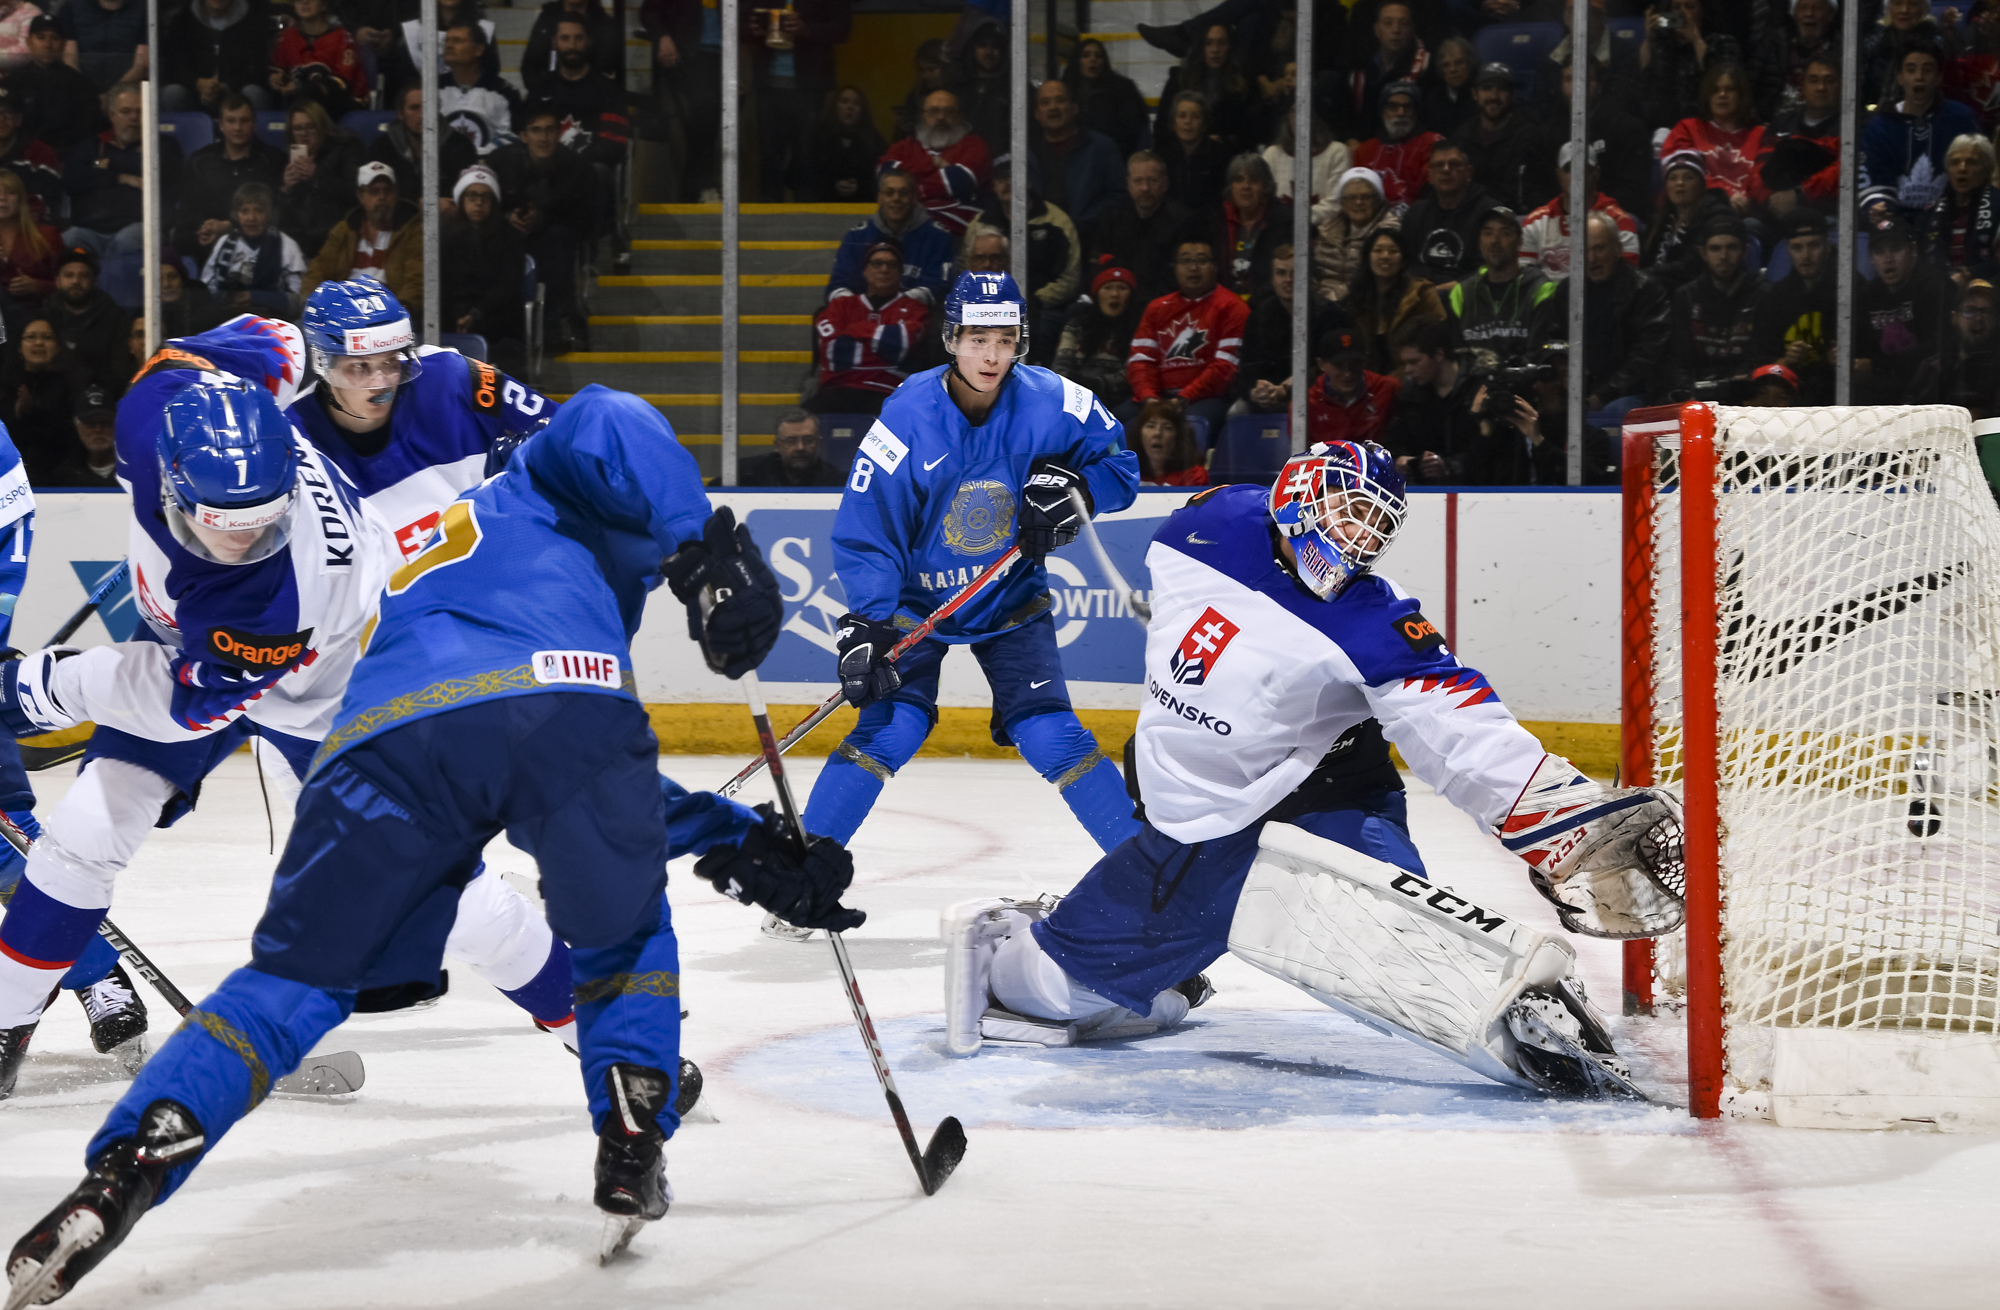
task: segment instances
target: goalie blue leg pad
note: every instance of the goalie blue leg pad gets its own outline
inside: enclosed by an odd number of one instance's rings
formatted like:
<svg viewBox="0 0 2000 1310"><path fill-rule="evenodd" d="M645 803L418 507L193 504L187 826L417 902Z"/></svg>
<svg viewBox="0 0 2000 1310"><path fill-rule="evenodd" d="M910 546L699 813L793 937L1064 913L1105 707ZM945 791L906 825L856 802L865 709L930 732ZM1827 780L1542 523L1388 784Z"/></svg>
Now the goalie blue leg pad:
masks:
<svg viewBox="0 0 2000 1310"><path fill-rule="evenodd" d="M1195 975L1224 954L1242 886L1256 855L1262 822L1221 838L1183 845L1146 824L1135 837L1101 859L1048 917L1030 928L1038 944L1078 985L1144 1015L1157 994ZM1399 790L1360 794L1351 807L1288 818L1298 827L1423 876L1425 867L1408 833L1405 794Z"/></svg>
<svg viewBox="0 0 2000 1310"><path fill-rule="evenodd" d="M89 1144L86 1160L113 1140L133 1135L145 1108L163 1097L179 1103L193 1113L204 1131L203 1157L235 1123L260 1104L277 1080L292 1072L319 1041L348 1017L356 995L351 991L327 991L241 967L227 977L221 987L200 1002L162 1048L145 1065ZM159 1199L163 1201L181 1184L202 1156L170 1172Z"/></svg>
<svg viewBox="0 0 2000 1310"><path fill-rule="evenodd" d="M574 949L572 962L579 1057L594 1129L601 1129L611 1109L606 1074L613 1063L631 1063L664 1071L672 1084L658 1119L661 1130L671 1138L680 1123L673 1106L678 1093L680 1002L677 944L665 895L655 895L653 910L627 940L609 947Z"/></svg>
<svg viewBox="0 0 2000 1310"><path fill-rule="evenodd" d="M1071 709L1039 714L1006 724L1006 731L1031 767L1056 787L1081 824L1103 850L1109 852L1139 832L1142 825L1132 817L1133 806L1120 771L1102 752Z"/></svg>
<svg viewBox="0 0 2000 1310"><path fill-rule="evenodd" d="M927 700L901 699L911 688L907 683L895 700L868 705L860 714L855 728L840 743L815 781L802 819L808 832L848 843L866 818L888 779L911 759L932 730L935 712ZM931 663L928 690L935 695L937 666Z"/></svg>

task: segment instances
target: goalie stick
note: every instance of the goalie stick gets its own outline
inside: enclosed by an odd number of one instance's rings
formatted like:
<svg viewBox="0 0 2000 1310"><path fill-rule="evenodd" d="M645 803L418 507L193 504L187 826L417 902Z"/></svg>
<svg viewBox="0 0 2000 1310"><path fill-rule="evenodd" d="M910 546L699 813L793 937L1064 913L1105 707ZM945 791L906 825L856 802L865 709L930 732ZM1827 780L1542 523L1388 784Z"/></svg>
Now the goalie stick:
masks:
<svg viewBox="0 0 2000 1310"><path fill-rule="evenodd" d="M365 1067L359 1054L351 1050L307 1057L296 1071L276 1081L271 1088L272 1095L319 1096L342 1095L358 1091L365 1081ZM194 1009L192 1002L108 916L98 924L97 933L184 1018ZM0 813L0 834L26 860L31 846L25 834L9 819Z"/></svg>
<svg viewBox="0 0 2000 1310"><path fill-rule="evenodd" d="M953 1115L939 1123L927 1147L921 1150L884 1055L840 932L828 931L828 937L857 1026L908 1155L926 1196L935 1194L962 1160L967 1144L961 1122ZM801 858L805 855L805 832L782 764L780 743L776 740L763 699L756 672L744 674L744 686L763 755L770 770L788 834ZM1018 552L1013 550L999 562L1003 565Z"/></svg>
<svg viewBox="0 0 2000 1310"><path fill-rule="evenodd" d="M892 648L885 660L892 664L930 634L938 624L955 612L1002 574L1020 557L1019 546L1011 548L958 593L942 604ZM777 759L839 708L844 702L843 694L837 691L775 744L775 754L761 755L715 791L720 795L730 798L768 765L774 767Z"/></svg>
<svg viewBox="0 0 2000 1310"><path fill-rule="evenodd" d="M60 646L68 641L99 608L112 591L127 577L130 565L128 560L122 560L97 581L88 594L85 602L43 646ZM74 760L83 754L88 742L88 737L53 747L28 743L18 743L23 765L29 771L41 771Z"/></svg>
<svg viewBox="0 0 2000 1310"><path fill-rule="evenodd" d="M1070 487L1069 496L1081 520L1081 530L1100 566L1117 592L1124 596L1129 613L1143 628L1150 623L1152 612L1150 602L1140 599L1140 593L1129 587L1113 563L1096 530L1088 508L1078 488Z"/></svg>

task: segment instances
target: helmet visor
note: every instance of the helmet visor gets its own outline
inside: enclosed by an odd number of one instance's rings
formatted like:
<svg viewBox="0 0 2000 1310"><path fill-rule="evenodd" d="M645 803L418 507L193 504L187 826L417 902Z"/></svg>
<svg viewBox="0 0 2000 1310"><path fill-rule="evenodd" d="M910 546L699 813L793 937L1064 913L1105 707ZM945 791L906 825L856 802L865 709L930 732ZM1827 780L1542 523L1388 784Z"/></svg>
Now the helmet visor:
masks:
<svg viewBox="0 0 2000 1310"><path fill-rule="evenodd" d="M421 362L412 352L399 350L367 355L334 356L323 361L322 374L331 385L344 389L369 390L398 387L412 380L421 373Z"/></svg>
<svg viewBox="0 0 2000 1310"><path fill-rule="evenodd" d="M279 552L288 545L295 492L289 492L261 505L246 507L214 507L197 504L184 511L172 497L167 498L163 509L170 533L182 547L203 560L221 565L240 566L259 562ZM225 523L238 526L218 526Z"/></svg>
<svg viewBox="0 0 2000 1310"><path fill-rule="evenodd" d="M1011 348L1013 358L1018 359L1025 356L1028 350L1028 332L1026 323L1016 320L1005 323L980 323L944 324L943 341L948 352L955 356L961 353L980 353L990 345L1004 357Z"/></svg>

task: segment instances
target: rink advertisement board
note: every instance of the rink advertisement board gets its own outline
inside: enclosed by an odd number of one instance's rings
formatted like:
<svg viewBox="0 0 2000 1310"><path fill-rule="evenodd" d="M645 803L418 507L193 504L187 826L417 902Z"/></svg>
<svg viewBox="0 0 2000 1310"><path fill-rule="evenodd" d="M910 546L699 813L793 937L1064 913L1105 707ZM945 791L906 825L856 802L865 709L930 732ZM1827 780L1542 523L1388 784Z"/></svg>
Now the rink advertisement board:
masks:
<svg viewBox="0 0 2000 1310"><path fill-rule="evenodd" d="M1523 491L1414 492L1405 531L1383 561L1385 574L1414 594L1463 660L1482 671L1520 718L1609 724L1618 718L1619 500L1614 491ZM847 604L833 565L831 533L839 492L713 491L712 501L733 506L764 551L782 587L785 631L762 671L766 694L774 703L815 703L833 690L834 629ZM16 607L13 645L40 645L83 601L90 587L123 557L128 533L128 498L116 492L40 492L28 588ZM1072 698L1080 708L1136 709L1139 704L1144 635L1084 542L1078 541L1049 558L1052 609ZM731 703L740 700L740 687L708 672L690 641L680 606L654 601L633 650L640 693L648 702ZM1187 490L1142 491L1132 507L1098 519L1100 536L1129 586L1150 594L1145 552L1164 518L1187 501ZM128 639L139 622L128 586L120 586L76 639L81 644ZM970 655L945 660L939 703L950 706L985 706L989 694Z"/></svg>

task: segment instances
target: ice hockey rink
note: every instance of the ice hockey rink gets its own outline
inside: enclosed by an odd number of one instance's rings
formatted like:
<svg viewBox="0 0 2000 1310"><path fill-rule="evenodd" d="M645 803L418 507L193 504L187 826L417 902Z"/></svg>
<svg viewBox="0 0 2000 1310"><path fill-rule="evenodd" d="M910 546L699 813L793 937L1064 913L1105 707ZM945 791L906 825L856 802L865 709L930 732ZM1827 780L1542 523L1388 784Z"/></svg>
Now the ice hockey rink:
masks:
<svg viewBox="0 0 2000 1310"><path fill-rule="evenodd" d="M1833 1133L1726 1122L1699 1127L1678 1108L1552 1101L1495 1085L1413 1045L1373 1034L1231 958L1211 970L1220 994L1177 1031L1109 1046L944 1056L937 911L959 898L1066 890L1095 852L1053 792L1020 762L917 760L897 777L856 839L855 903L872 915L849 943L912 1118L923 1136L947 1113L964 1120L970 1151L938 1196L922 1197L870 1071L823 941L791 945L758 934L759 913L722 899L677 862L670 887L682 952L686 1052L707 1075L705 1101L667 1148L675 1207L609 1269L595 1263L600 1218L590 1202L592 1137L573 1060L502 997L462 969L433 1008L353 1019L324 1044L364 1054L367 1086L349 1099L270 1101L231 1134L172 1203L150 1215L65 1306L284 1310L371 1307L1004 1307L1509 1306L1962 1307L2000 1304L2000 1138L1919 1132ZM241 754L208 780L195 815L150 842L121 880L114 917L191 996L243 962L274 859L256 775ZM81 1008L62 997L41 1026L15 1098L0 1104L0 1230L12 1239L76 1183L86 1138L127 1083L113 1060L92 1053ZM1516 861L1413 778L1410 819L1433 878L1539 927L1555 928ZM1663 1098L1683 1094L1672 1026L1614 1019L1621 1049ZM1599 1008L1616 1010L1617 946L1573 937ZM716 786L741 760L670 758L661 767L689 786ZM528 858L498 842L495 867L528 874ZM140 983L161 1040L172 1011ZM69 781L48 772L36 778L45 806ZM808 753L794 772L802 797L818 761Z"/></svg>

